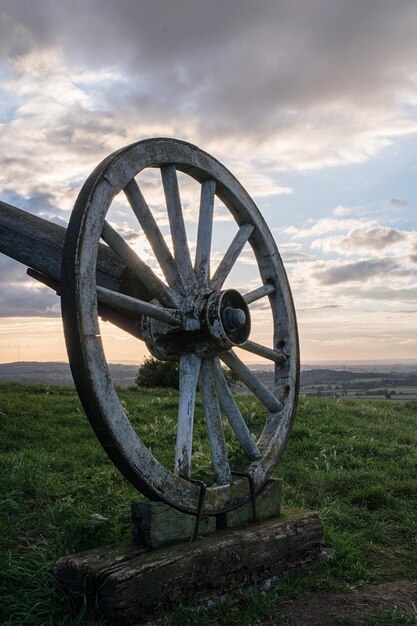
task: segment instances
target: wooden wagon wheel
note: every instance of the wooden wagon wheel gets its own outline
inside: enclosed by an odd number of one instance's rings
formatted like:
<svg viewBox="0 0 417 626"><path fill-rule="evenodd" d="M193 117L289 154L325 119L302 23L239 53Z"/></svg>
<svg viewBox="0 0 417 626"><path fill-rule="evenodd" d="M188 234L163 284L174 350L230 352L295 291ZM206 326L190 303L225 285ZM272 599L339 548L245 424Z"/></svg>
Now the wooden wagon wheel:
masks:
<svg viewBox="0 0 417 626"><path fill-rule="evenodd" d="M275 242L261 214L248 194L227 169L211 156L190 144L174 139L158 138L137 142L110 155L92 173L81 190L70 220L64 249L62 271L62 309L67 348L74 379L85 411L100 441L113 462L130 482L148 498L165 501L177 510L197 514L200 492L200 486L191 480L191 465L195 398L198 387L201 394L210 446L214 477L205 494L203 513L217 514L237 507L250 499L248 479L232 475L226 449L221 413L227 418L247 459L246 472L251 478L257 494L263 487L283 452L292 424L298 392L299 360L296 321L289 285ZM105 305L134 319L132 334L143 338L151 352L159 358L179 360L180 383L175 463L173 468L166 468L157 460L135 432L111 382L98 326L99 307ZM152 248L166 281L161 280L106 220L106 215L115 195L123 191ZM261 402L265 409L265 424L259 440L255 443L225 380L219 361L227 365ZM145 168L160 168L173 245L172 255L134 177ZM195 261L191 261L178 188L177 169L201 183L201 193ZM130 285L125 294L96 286L96 261L101 238L130 270ZM239 229L214 274L210 275L211 238L215 195L228 208ZM221 290L224 282L247 242L254 252L263 284L251 292L242 294L233 289ZM273 321L273 345L269 348L250 341L250 304L263 298L269 300ZM234 345L275 362L275 385L272 394L233 352Z"/></svg>

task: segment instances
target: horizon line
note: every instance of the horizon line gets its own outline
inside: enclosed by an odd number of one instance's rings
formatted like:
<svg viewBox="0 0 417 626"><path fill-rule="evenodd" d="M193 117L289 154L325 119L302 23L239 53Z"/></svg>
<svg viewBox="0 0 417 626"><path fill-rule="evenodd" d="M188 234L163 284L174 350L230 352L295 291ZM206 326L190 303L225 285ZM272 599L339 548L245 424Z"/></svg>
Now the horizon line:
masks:
<svg viewBox="0 0 417 626"><path fill-rule="evenodd" d="M417 357L401 357L395 358L388 359L318 359L311 359L300 362L300 366L303 366L313 364L343 364L364 363L373 364L382 363L387 364L403 362L412 363L417 363ZM18 360L16 361L9 361L1 362L0 365L10 365L36 363L56 363L69 365L69 360ZM140 363L132 360L122 360L118 361L106 361L110 365L140 365ZM247 364L249 366L266 366L270 363L255 362ZM274 365L271 361L270 366Z"/></svg>

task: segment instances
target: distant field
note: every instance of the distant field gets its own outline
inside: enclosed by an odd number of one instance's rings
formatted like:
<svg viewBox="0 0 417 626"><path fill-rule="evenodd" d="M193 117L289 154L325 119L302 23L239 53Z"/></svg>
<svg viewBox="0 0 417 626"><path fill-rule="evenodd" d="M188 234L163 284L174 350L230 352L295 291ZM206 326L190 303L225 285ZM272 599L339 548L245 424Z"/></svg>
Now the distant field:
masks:
<svg viewBox="0 0 417 626"><path fill-rule="evenodd" d="M389 401L400 402L413 401L417 401L417 394L409 394L407 395L392 395ZM366 396L366 399L371 401L374 400L386 400L386 396L384 394L376 395L372 395ZM360 395L353 394L349 394L348 393L349 397L355 398L359 400L363 400L364 396Z"/></svg>
<svg viewBox="0 0 417 626"><path fill-rule="evenodd" d="M381 378L369 377L371 378L363 377L359 377L361 378L352 379L350 382L350 384L354 385L356 383L376 383L381 381L382 380L382 376Z"/></svg>
<svg viewBox="0 0 417 626"><path fill-rule="evenodd" d="M365 398L370 400L381 399L386 400L385 390L392 395L390 400L403 401L412 401L417 400L417 386L400 386L376 387L370 390L365 390L362 388L353 386L346 391L347 397L364 399ZM343 392L340 385L318 385L301 387L300 394L308 396L317 396L319 393L323 395L330 394L332 395L343 396Z"/></svg>
<svg viewBox="0 0 417 626"><path fill-rule="evenodd" d="M386 399L385 390L387 390L391 395L391 400L404 401L413 400L417 399L417 387L389 387L385 388L375 389L371 391L364 391L363 389L355 388L347 390L349 396L365 397L371 399Z"/></svg>
<svg viewBox="0 0 417 626"><path fill-rule="evenodd" d="M319 510L325 522L327 544L337 552L336 566L323 565L305 573L284 578L275 589L265 595L255 590L243 598L235 594L220 608L200 615L194 608L180 609L166 622L177 625L269 626L279 623L278 606L280 601L316 590L350 590L370 582L416 578L417 555L417 402L374 401L352 398L301 398L296 422L284 459L276 473L284 479L284 500L286 505ZM60 626L100 625L84 614L72 615L69 601L55 588L51 572L56 559L63 555L128 538L130 533L130 501L138 496L106 457L92 432L73 389L41 385L0 384L0 621L1 625ZM167 463L171 463L176 420L177 392L164 390L125 391L122 395L132 420L157 457ZM196 414L196 438L194 466L200 477L208 474L209 456L201 405L198 400ZM239 396L237 400L253 433L259 433L264 417L259 404L249 396ZM405 615L402 621L374 621L375 624L412 624ZM228 432L230 458L235 459L236 449Z"/></svg>
<svg viewBox="0 0 417 626"><path fill-rule="evenodd" d="M388 390L393 391L397 394L417 394L417 386L408 387L404 386L396 386L398 387L393 387Z"/></svg>

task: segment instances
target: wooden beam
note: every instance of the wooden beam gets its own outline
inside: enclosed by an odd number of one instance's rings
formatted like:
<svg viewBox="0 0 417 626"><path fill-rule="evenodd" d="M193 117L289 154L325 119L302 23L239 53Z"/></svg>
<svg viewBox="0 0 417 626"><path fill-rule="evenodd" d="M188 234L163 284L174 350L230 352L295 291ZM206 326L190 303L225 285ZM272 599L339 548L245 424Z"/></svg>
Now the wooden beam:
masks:
<svg viewBox="0 0 417 626"><path fill-rule="evenodd" d="M66 232L65 228L38 217L4 202L0 201L0 252L8 256L56 281L61 281L61 261ZM147 301L153 299L147 289L136 278L132 280L132 273L107 246L100 245L97 266L97 284L104 287Z"/></svg>
<svg viewBox="0 0 417 626"><path fill-rule="evenodd" d="M219 531L193 543L185 542L150 551L131 543L117 544L61 558L55 565L54 573L60 585L74 598L79 597L81 605L85 605L114 624L136 624L144 618L149 617L161 608L168 609L174 605L195 600L196 593L201 601L252 582L270 579L323 558L323 524L317 512L284 509L280 516L259 524L231 530Z"/></svg>

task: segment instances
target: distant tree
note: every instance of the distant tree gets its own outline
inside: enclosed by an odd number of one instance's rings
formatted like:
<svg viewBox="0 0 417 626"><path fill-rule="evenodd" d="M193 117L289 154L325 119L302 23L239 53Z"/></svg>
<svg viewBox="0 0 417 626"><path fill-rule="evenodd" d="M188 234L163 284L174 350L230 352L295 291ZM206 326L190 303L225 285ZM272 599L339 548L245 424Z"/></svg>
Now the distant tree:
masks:
<svg viewBox="0 0 417 626"><path fill-rule="evenodd" d="M138 386L148 388L162 387L178 389L179 387L179 368L177 362L167 361L162 361L153 357L146 357L139 369L135 381Z"/></svg>
<svg viewBox="0 0 417 626"><path fill-rule="evenodd" d="M136 386L147 388L163 387L179 389L179 367L178 362L168 361L162 361L153 357L147 357L139 369L135 380ZM228 384L231 387L239 381L236 375L228 368L222 368L223 373Z"/></svg>

